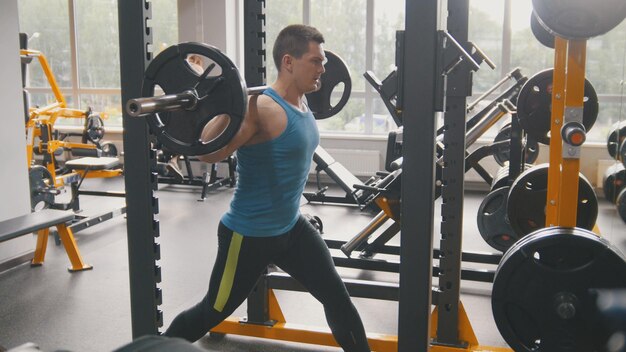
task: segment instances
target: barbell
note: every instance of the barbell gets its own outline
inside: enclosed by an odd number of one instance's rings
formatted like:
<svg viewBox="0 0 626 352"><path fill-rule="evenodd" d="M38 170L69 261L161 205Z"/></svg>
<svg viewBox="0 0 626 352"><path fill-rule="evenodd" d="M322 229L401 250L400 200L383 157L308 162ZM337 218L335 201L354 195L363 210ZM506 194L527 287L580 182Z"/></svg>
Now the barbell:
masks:
<svg viewBox="0 0 626 352"><path fill-rule="evenodd" d="M247 111L248 96L261 94L268 86L252 87L248 88L235 64L217 48L206 44L189 42L171 46L164 50L151 61L146 70L142 86L142 97L128 100L125 106L127 114L133 117L145 117L151 131L160 143L174 153L191 156L209 154L223 148L237 133ZM324 119L332 116L339 112L347 102L351 91L351 80L348 67L339 56L326 49L325 73L321 77L321 89L306 95L308 107L313 113L316 119ZM211 140L207 141L201 139L202 132L206 125L219 116L228 116L227 122L219 134ZM203 58L204 65L201 70L195 69L186 59L191 55L197 55ZM332 104L335 89L344 86L338 103ZM165 95L155 95L159 88L163 91Z"/></svg>

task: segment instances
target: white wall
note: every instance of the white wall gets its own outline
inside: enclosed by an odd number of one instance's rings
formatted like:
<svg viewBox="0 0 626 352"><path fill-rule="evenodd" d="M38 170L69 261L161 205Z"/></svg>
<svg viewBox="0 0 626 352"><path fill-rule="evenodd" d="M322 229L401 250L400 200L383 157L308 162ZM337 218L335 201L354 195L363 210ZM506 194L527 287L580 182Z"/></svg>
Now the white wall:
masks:
<svg viewBox="0 0 626 352"><path fill-rule="evenodd" d="M26 150L24 117L19 51L17 0L7 0L3 2L0 16L0 67L2 79L0 83L0 106L2 106L2 128L0 128L0 137L4 150L0 172L0 221L26 214L30 212L30 202ZM32 236L23 236L0 244L0 263L17 256L30 252L34 249L34 240Z"/></svg>

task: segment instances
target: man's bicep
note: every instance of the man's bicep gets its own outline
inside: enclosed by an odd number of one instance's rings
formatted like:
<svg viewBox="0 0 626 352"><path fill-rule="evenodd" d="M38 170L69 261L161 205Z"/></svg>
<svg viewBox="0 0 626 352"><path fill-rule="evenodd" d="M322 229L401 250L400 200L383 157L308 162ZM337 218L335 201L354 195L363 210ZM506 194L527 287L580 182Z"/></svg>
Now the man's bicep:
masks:
<svg viewBox="0 0 626 352"><path fill-rule="evenodd" d="M201 156L199 158L204 161L209 162L218 162L233 154L238 149L249 141L256 133L256 124L247 116L242 122L238 131L228 143L222 148L214 153ZM203 141L208 142L218 136L223 130L228 123L227 118L224 126L220 128L217 123L212 126L207 125L203 131L202 136Z"/></svg>

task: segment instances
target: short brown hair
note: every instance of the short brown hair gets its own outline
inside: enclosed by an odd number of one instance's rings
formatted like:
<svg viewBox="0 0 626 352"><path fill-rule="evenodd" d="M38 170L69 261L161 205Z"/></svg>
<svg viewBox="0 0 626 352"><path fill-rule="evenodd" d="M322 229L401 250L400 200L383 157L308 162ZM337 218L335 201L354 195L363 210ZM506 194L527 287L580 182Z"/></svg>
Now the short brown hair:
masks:
<svg viewBox="0 0 626 352"><path fill-rule="evenodd" d="M303 54L307 52L309 47L309 42L314 41L320 44L325 41L321 32L314 27L300 24L294 24L283 28L278 35L274 44L273 51L273 59L278 70L280 72L282 57L287 54L299 59Z"/></svg>

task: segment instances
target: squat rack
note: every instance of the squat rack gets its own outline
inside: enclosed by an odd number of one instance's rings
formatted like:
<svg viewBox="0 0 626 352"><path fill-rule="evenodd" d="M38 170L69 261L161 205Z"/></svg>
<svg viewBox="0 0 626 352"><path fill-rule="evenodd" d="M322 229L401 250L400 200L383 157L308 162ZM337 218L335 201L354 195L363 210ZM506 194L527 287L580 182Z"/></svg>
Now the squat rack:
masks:
<svg viewBox="0 0 626 352"><path fill-rule="evenodd" d="M451 93L446 98L452 107L445 121L450 131L446 142L450 148L444 157L449 168L444 173L446 207L445 238L441 244L446 254L446 260L440 262L445 271L439 290L434 293L432 286L436 114L444 105L441 94L446 83L438 73L442 71L440 53L447 56L452 53L441 50L440 21L445 10L438 0L422 1L406 1L405 42L403 52L402 93L398 100L403 102L403 115L415 117L404 119L404 131L402 195L402 208L400 282L398 294L399 308L397 346L398 351L427 350L432 343L431 304L435 293L440 311L437 321L436 341L443 349L477 347L460 340L458 335L461 325L473 335L459 303L461 223L464 168L465 110L466 97L471 91L471 73L464 65L449 77L447 83ZM123 125L125 160L134 167L128 168L125 176L132 327L133 338L148 334L158 334L163 323L161 290L159 286L161 279L159 238L158 199L154 193L157 188L156 151L150 148L151 137L145 121L129 117L124 111ZM147 25L151 15L152 2L144 0L118 1L122 102L141 96L141 84L146 67L152 59L152 29ZM468 1L449 1L449 34L461 39L461 45L467 45L467 25ZM258 61L250 62L246 51L245 77L257 84L265 80L264 63ZM246 9L264 7L265 0L244 0L246 22L262 23L266 20L263 13L254 14ZM265 54L265 48L251 43L248 49L259 57ZM246 38L251 38L246 27Z"/></svg>

